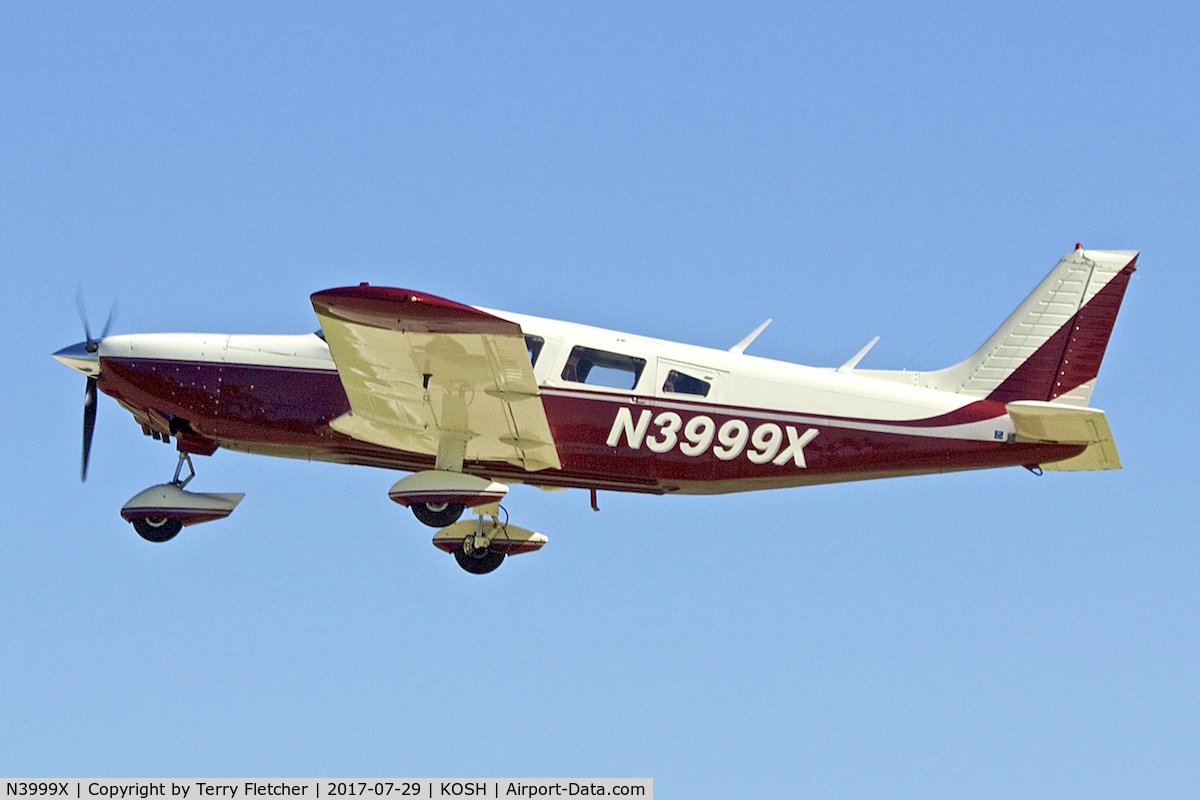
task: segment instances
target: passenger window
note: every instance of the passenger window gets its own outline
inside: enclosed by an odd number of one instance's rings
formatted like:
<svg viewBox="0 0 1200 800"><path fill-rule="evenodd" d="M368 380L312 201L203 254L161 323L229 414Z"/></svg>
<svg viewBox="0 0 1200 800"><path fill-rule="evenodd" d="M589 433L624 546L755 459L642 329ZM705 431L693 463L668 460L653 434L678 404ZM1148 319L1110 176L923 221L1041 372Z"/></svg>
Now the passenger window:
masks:
<svg viewBox="0 0 1200 800"><path fill-rule="evenodd" d="M710 390L711 383L675 370L670 370L664 383L663 392L677 393L706 396Z"/></svg>
<svg viewBox="0 0 1200 800"><path fill-rule="evenodd" d="M644 359L577 346L573 348L562 373L562 378L565 380L618 389L630 390L635 387L646 364Z"/></svg>
<svg viewBox="0 0 1200 800"><path fill-rule="evenodd" d="M527 353L532 366L536 366L536 362L544 344L544 340L542 337L529 334L525 334L524 338L527 348Z"/></svg>

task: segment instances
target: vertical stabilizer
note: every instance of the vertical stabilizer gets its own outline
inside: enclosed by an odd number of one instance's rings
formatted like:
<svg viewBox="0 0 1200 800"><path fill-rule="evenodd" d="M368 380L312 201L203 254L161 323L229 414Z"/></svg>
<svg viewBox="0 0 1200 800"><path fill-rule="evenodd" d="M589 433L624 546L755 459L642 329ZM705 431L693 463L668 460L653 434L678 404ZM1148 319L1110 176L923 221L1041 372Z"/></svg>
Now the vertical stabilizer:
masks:
<svg viewBox="0 0 1200 800"><path fill-rule="evenodd" d="M1086 406L1131 274L1136 270L1137 251L1086 250L1079 248L1067 254L993 335L973 355L955 366L921 375L920 384L1006 403L1019 400L1050 401L1065 405Z"/></svg>

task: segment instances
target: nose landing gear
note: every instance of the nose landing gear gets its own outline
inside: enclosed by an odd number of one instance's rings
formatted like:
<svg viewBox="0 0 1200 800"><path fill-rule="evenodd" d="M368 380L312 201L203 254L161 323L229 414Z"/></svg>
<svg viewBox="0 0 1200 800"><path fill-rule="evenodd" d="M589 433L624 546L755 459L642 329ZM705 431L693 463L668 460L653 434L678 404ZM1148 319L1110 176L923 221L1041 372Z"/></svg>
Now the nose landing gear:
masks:
<svg viewBox="0 0 1200 800"><path fill-rule="evenodd" d="M243 493L201 493L187 492L184 488L196 475L188 452L180 452L179 461L171 482L150 487L131 498L121 510L121 517L131 523L138 534L147 541L159 543L172 539L186 526L227 517L244 497ZM180 478L185 463L188 469L188 477Z"/></svg>
<svg viewBox="0 0 1200 800"><path fill-rule="evenodd" d="M130 521L138 535L148 542L160 543L168 541L176 536L183 528L182 522L178 519L167 517L135 517Z"/></svg>

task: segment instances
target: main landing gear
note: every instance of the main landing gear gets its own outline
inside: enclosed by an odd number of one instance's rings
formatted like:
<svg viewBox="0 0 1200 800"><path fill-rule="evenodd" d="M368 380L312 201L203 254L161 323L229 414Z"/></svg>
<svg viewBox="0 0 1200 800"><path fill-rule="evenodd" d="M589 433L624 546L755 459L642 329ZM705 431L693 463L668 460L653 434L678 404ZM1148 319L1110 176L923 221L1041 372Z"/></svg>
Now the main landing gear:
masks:
<svg viewBox="0 0 1200 800"><path fill-rule="evenodd" d="M539 550L547 540L544 535L523 529L500 520L500 499L506 494L508 487L486 479L447 470L431 470L412 474L396 483L388 493L395 502L408 506L423 524L440 529L433 538L433 544L445 552L453 554L460 567L471 574L487 574L498 568L507 556ZM467 508L471 509L476 519L458 521Z"/></svg>
<svg viewBox="0 0 1200 800"><path fill-rule="evenodd" d="M506 557L539 550L547 541L547 537L500 520L502 510L497 502L473 509L477 516L474 521L465 520L440 529L433 538L433 544L441 550L453 554L459 567L472 574L487 574L497 569Z"/></svg>
<svg viewBox="0 0 1200 800"><path fill-rule="evenodd" d="M465 507L462 503L448 502L415 502L410 507L415 517L422 523L430 527L441 528L452 524L458 521L464 512Z"/></svg>
<svg viewBox="0 0 1200 800"><path fill-rule="evenodd" d="M179 461L171 482L150 487L129 500L121 510L121 516L132 524L137 534L147 541L161 543L173 538L186 526L227 517L244 497L243 493L200 493L188 492L183 489L196 475L188 452L180 452ZM188 469L188 477L180 478L185 463Z"/></svg>
<svg viewBox="0 0 1200 800"><path fill-rule="evenodd" d="M492 539L488 536L498 532L495 526L484 531L484 517L480 516L477 520L474 533L464 537L453 553L458 564L465 571L477 575L490 573L499 567L506 557L505 553L491 547Z"/></svg>
<svg viewBox="0 0 1200 800"><path fill-rule="evenodd" d="M465 520L443 527L434 535L432 543L445 552L453 554L458 565L467 572L478 575L490 573L499 567L506 557L539 550L548 541L546 536L518 527L500 519L502 511L499 502L473 508L475 520Z"/></svg>

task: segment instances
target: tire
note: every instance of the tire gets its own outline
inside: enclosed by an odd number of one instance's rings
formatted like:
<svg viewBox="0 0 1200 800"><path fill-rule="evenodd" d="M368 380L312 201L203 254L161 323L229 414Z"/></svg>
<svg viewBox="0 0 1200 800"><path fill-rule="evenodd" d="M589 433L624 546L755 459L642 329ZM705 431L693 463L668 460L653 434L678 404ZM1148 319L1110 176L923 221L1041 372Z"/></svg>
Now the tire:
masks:
<svg viewBox="0 0 1200 800"><path fill-rule="evenodd" d="M461 544L454 552L455 559L460 567L471 574L480 575L490 573L499 567L505 558L505 554L491 549L486 549L481 553L477 551L467 555Z"/></svg>
<svg viewBox="0 0 1200 800"><path fill-rule="evenodd" d="M145 517L147 518L136 518L131 521L136 532L146 541L160 543L168 541L176 536L183 527L180 520L166 517L158 518Z"/></svg>
<svg viewBox="0 0 1200 800"><path fill-rule="evenodd" d="M464 512L465 508L463 504L449 502L447 503L414 503L411 507L412 512L421 523L434 528L442 528L457 522Z"/></svg>

